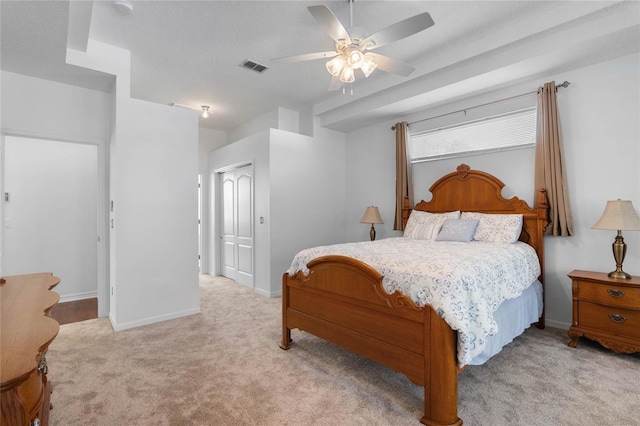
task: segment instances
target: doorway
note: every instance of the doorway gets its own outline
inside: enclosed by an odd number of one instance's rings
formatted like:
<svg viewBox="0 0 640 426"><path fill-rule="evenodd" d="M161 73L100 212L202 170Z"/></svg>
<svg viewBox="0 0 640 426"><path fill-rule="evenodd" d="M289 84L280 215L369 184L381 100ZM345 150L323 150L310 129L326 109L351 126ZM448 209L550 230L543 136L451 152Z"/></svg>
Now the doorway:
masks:
<svg viewBox="0 0 640 426"><path fill-rule="evenodd" d="M38 272L51 272L62 280L55 290L61 295L61 303L99 297L99 268L104 264L98 260L102 244L99 229L100 221L98 211L100 197L98 164L100 155L98 145L5 135L4 142L3 246L2 275L11 275Z"/></svg>
<svg viewBox="0 0 640 426"><path fill-rule="evenodd" d="M221 231L220 262L222 275L253 289L254 283L254 234L253 211L253 164L248 164L220 173L220 227Z"/></svg>

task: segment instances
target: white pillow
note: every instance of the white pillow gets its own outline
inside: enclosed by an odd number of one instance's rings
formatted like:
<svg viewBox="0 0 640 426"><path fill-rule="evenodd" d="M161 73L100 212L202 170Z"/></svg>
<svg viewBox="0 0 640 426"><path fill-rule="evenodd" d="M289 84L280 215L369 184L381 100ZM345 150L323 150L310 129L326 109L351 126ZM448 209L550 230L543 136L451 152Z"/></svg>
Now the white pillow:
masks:
<svg viewBox="0 0 640 426"><path fill-rule="evenodd" d="M443 225L439 223L425 224L420 223L415 226L411 236L412 239L421 240L435 240Z"/></svg>
<svg viewBox="0 0 640 426"><path fill-rule="evenodd" d="M455 211L444 213L433 213L422 211L412 210L404 231L404 237L409 238L413 238L412 236L416 225L421 224L429 225L432 224L443 224L446 219L458 219L460 216L460 211Z"/></svg>
<svg viewBox="0 0 640 426"><path fill-rule="evenodd" d="M478 219L479 221L473 239L477 241L506 243L514 243L518 241L522 230L523 218L523 214L490 214L470 212L463 212L460 218L467 219Z"/></svg>

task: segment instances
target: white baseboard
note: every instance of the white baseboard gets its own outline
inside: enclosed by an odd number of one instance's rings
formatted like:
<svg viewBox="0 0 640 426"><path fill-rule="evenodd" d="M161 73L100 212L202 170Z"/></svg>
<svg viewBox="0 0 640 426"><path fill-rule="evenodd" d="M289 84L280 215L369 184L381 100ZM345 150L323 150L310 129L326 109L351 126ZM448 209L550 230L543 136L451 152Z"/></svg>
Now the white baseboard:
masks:
<svg viewBox="0 0 640 426"><path fill-rule="evenodd" d="M88 292L72 294L61 296L60 297L59 303L62 303L75 301L92 298L97 298L98 296L97 291L90 291L92 292Z"/></svg>
<svg viewBox="0 0 640 426"><path fill-rule="evenodd" d="M124 330L138 327L155 323L188 316L198 314L201 312L199 307L195 308L177 312L151 317L129 322L117 324L112 316L109 317L113 328L116 331L120 331Z"/></svg>
<svg viewBox="0 0 640 426"><path fill-rule="evenodd" d="M279 297L281 294L281 290L277 292L270 292L263 289L255 288L254 291L255 293L268 297L272 298L273 297Z"/></svg>
<svg viewBox="0 0 640 426"><path fill-rule="evenodd" d="M557 328L563 330L567 330L569 329L571 324L559 321L551 320L545 318L545 325L550 327Z"/></svg>

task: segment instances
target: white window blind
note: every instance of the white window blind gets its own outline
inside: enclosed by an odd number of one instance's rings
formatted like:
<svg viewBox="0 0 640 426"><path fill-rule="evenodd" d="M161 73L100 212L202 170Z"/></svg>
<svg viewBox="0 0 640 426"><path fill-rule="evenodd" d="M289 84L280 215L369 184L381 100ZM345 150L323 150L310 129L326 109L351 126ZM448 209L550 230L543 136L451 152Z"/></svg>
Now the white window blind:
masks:
<svg viewBox="0 0 640 426"><path fill-rule="evenodd" d="M410 145L412 162L429 161L439 159L457 157L482 153L529 147L535 146L536 121L536 108L518 111L455 125L412 135Z"/></svg>

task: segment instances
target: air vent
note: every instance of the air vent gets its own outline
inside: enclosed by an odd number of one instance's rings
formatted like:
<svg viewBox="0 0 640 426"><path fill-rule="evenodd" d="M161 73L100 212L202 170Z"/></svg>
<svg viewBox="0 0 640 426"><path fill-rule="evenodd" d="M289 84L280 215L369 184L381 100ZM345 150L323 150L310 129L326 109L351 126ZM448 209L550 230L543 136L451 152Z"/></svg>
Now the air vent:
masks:
<svg viewBox="0 0 640 426"><path fill-rule="evenodd" d="M269 68L268 67L249 60L245 60L239 65L242 67L256 72L261 73L267 70Z"/></svg>

